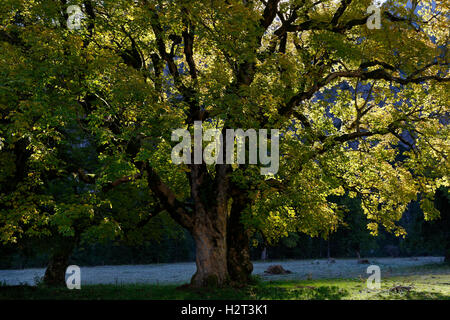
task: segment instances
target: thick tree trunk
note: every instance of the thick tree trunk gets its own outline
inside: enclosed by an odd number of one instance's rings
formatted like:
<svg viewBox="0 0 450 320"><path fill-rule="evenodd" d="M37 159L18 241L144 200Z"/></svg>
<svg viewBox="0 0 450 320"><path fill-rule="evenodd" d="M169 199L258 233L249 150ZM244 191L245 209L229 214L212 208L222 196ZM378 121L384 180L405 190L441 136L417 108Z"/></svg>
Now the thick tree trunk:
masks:
<svg viewBox="0 0 450 320"><path fill-rule="evenodd" d="M330 235L327 240L327 259L330 259L331 257L330 242Z"/></svg>
<svg viewBox="0 0 450 320"><path fill-rule="evenodd" d="M266 245L265 247L264 245L263 250L261 254L261 260L266 261L268 259L268 255L267 250L268 252Z"/></svg>
<svg viewBox="0 0 450 320"><path fill-rule="evenodd" d="M227 227L227 242L228 250L227 254L228 270L230 275L230 279L235 283L244 284L248 283L250 279L250 276L253 270L253 265L250 259L250 254L249 237L247 231L241 221L241 215L245 209L248 203L248 199L244 196L246 194L242 194L237 197L233 198L233 201Z"/></svg>
<svg viewBox="0 0 450 320"><path fill-rule="evenodd" d="M56 248L54 248L48 265L43 280L46 285L53 286L65 286L65 278L66 270L69 264L69 259L72 253L75 246L75 242L65 240Z"/></svg>
<svg viewBox="0 0 450 320"><path fill-rule="evenodd" d="M229 277L227 263L227 235L228 200L227 189L228 183L225 166L218 166L216 175L216 179L214 183L208 183L207 171L205 166L191 166L191 194L194 200L195 206L195 212L191 229L191 232L196 244L196 260L197 270L191 280L191 285L195 287L220 287L225 285L229 282ZM213 189L210 185L214 185Z"/></svg>
<svg viewBox="0 0 450 320"><path fill-rule="evenodd" d="M196 262L197 270L191 280L191 285L195 287L219 287L225 285L229 279L227 265L227 254L225 225L223 223L219 224L214 221L206 221L203 224L201 221L197 221L193 231L193 236L196 246Z"/></svg>

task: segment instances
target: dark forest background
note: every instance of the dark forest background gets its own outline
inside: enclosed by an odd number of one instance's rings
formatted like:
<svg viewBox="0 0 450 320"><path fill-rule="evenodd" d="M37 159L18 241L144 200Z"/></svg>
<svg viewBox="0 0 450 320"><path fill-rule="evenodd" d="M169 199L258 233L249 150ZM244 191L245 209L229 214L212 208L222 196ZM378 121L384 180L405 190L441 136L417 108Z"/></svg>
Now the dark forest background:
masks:
<svg viewBox="0 0 450 320"><path fill-rule="evenodd" d="M281 239L276 245L268 245L258 233L254 234L252 242L258 244L252 246L251 253L253 260L261 260L265 249L266 259L310 259L331 257L336 258L377 257L384 256L400 257L407 256L443 256L450 246L450 196L447 189L441 189L436 193L435 206L441 213L439 220L425 221L418 202L411 203L408 209L398 223L407 230L407 236L403 238L396 237L382 229L377 237L371 236L366 227L367 221L360 208L358 200L345 197L332 200L346 207L348 211L344 217L344 223L332 234L326 239L319 237L313 238L300 233L292 233L286 238ZM195 261L195 244L188 232L176 226L170 225L168 232L163 232L159 239L152 239L145 241L138 245L132 245L117 241L86 243L76 248L69 263L84 266L132 264L167 263L189 261ZM35 239L22 241L15 245L0 246L0 269L15 269L39 267L46 267L49 257L48 244Z"/></svg>

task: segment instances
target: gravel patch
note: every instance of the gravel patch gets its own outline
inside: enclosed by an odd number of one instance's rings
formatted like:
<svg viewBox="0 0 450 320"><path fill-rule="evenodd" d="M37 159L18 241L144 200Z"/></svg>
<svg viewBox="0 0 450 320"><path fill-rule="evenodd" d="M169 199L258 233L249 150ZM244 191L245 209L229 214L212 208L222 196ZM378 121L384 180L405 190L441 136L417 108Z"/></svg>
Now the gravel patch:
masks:
<svg viewBox="0 0 450 320"><path fill-rule="evenodd" d="M113 284L136 283L169 284L179 284L189 282L196 269L194 262L184 263L137 265L104 266L88 267L81 267L81 284ZM254 262L254 275L258 275L265 280L290 280L315 279L368 277L366 272L368 265L358 264L356 259L335 259L335 263L328 263L328 259L320 259L316 260L291 260L260 262ZM401 274L399 268L420 266L428 264L443 262L444 257L417 257L413 258L377 258L369 259L370 263L380 267L382 277ZM0 270L0 282L9 285L16 285L25 284L34 285L39 278L43 277L45 269L4 270ZM280 263L285 269L292 271L290 275L268 275L263 273L269 266Z"/></svg>

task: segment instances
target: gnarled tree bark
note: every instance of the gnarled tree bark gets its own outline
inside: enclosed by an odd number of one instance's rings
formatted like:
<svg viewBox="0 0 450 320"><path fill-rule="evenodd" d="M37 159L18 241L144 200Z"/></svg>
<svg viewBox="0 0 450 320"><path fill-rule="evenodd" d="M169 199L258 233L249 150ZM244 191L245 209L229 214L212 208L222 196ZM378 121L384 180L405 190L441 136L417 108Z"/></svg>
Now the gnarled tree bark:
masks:
<svg viewBox="0 0 450 320"><path fill-rule="evenodd" d="M229 279L227 264L226 222L226 216L210 211L196 215L196 222L192 231L192 234L195 241L196 249L196 262L197 270L191 280L191 285L195 287L212 287L226 285Z"/></svg>
<svg viewBox="0 0 450 320"><path fill-rule="evenodd" d="M246 193L242 192L233 197L233 200L227 226L227 259L228 269L231 281L241 284L249 283L251 273L253 270L253 265L250 259L250 248L248 232L241 221L241 216L248 204L249 200Z"/></svg>
<svg viewBox="0 0 450 320"><path fill-rule="evenodd" d="M72 239L73 240L68 240L64 239L64 241L60 241L58 245L53 249L50 260L46 269L43 281L46 285L51 286L65 286L65 280L66 270L69 265L69 259L76 245L76 241Z"/></svg>
<svg viewBox="0 0 450 320"><path fill-rule="evenodd" d="M229 280L229 276L227 262L227 227L228 205L228 180L227 171L229 168L225 165L216 165L216 176L214 181L212 181L204 164L202 165L191 165L191 173L190 177L191 191L191 195L195 204L195 209L194 222L191 230L196 246L196 259L197 271L191 279L191 285L195 287L216 286L222 286L227 284Z"/></svg>

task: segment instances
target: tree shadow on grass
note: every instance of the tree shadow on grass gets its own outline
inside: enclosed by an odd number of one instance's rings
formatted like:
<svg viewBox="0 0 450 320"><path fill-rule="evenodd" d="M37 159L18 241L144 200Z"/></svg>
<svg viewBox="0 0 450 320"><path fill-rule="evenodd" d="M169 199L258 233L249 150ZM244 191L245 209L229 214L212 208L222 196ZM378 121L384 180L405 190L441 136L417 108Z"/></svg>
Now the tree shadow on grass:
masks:
<svg viewBox="0 0 450 320"><path fill-rule="evenodd" d="M349 294L347 290L334 286L308 287L299 287L292 289L288 288L276 287L269 286L271 287L265 287L255 288L254 299L271 300L339 300L343 298Z"/></svg>
<svg viewBox="0 0 450 320"><path fill-rule="evenodd" d="M411 292L401 293L379 294L377 296L378 299L387 300L450 300L450 296L440 293L436 292L422 291L409 291Z"/></svg>
<svg viewBox="0 0 450 320"><path fill-rule="evenodd" d="M6 286L0 286L0 300L6 300L15 299L20 300L27 299L35 293L38 289L35 287L27 285L20 285L8 286L4 285Z"/></svg>

